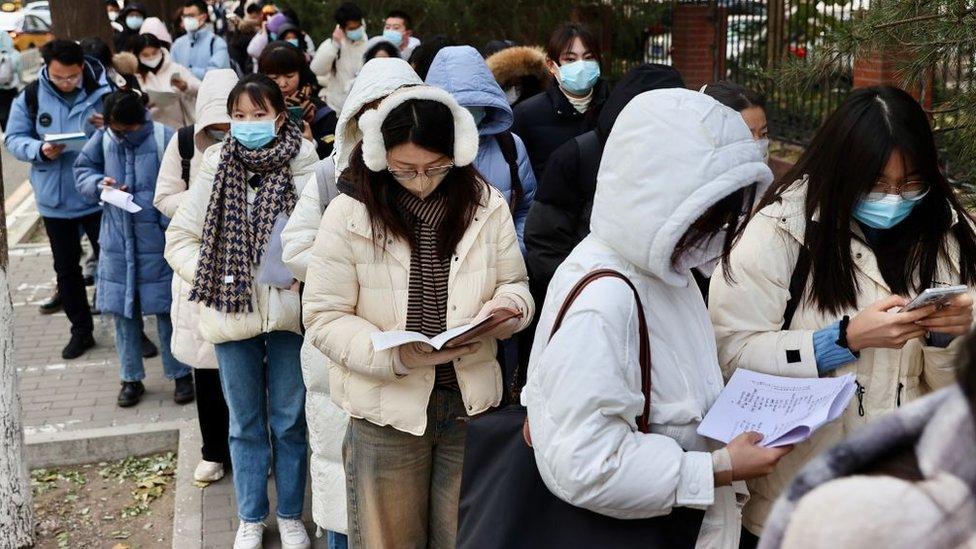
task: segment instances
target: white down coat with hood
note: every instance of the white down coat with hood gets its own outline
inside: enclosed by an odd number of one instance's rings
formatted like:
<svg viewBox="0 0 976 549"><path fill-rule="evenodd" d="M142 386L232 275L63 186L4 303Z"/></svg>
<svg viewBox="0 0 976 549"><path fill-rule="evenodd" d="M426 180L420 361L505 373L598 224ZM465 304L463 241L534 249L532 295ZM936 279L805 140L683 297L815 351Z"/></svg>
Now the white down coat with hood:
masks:
<svg viewBox="0 0 976 549"><path fill-rule="evenodd" d="M735 493L743 486L714 488L711 451L719 447L696 433L697 427L723 387L712 326L701 295L688 268L674 269L670 259L678 240L707 208L736 190L757 182L768 184L773 178L740 115L704 95L680 88L646 92L633 99L621 113L611 133L600 166L589 234L555 272L540 316L521 402L527 406L537 465L545 483L555 495L574 505L617 518L632 519L666 515L676 506L707 508L698 547L738 548L741 516ZM628 277L640 294L649 329L653 364L650 415L651 435L638 432L635 419L643 410L640 376L637 306L632 292L623 281L607 278L591 283L571 307L559 331L549 340L554 318L572 287L587 273L602 268L614 269Z"/></svg>
<svg viewBox="0 0 976 549"><path fill-rule="evenodd" d="M306 416L311 456L309 468L311 479L313 520L319 527L343 533L347 532L347 519L345 481L341 449L349 415L331 402L326 356L307 340L302 349L302 369L306 390ZM339 117L335 133L337 140L332 156L318 161L334 173L336 158L347 158L362 136L354 118L364 106L385 97L400 87L411 85L421 85L422 81L408 63L398 58L385 59L379 58L366 63L354 82ZM304 282L324 209L319 190L324 182L319 181L315 184L306 185L282 234L283 246L282 259L296 277ZM335 174L327 184L335 185Z"/></svg>
<svg viewBox="0 0 976 549"><path fill-rule="evenodd" d="M192 284L177 276L173 276L172 285L173 303L171 309L173 328L171 343L172 353L177 359L195 368L218 368L213 345L203 340L199 330L199 305L188 300ZM190 180L198 173L205 149L217 143L205 130L211 124L231 123L226 106L228 95L238 80L236 73L230 69L211 70L204 78L197 94L194 133L194 154L190 163ZM187 191L187 183L182 178L182 165L177 138L172 138L165 151L159 171L153 205L167 217L173 218Z"/></svg>

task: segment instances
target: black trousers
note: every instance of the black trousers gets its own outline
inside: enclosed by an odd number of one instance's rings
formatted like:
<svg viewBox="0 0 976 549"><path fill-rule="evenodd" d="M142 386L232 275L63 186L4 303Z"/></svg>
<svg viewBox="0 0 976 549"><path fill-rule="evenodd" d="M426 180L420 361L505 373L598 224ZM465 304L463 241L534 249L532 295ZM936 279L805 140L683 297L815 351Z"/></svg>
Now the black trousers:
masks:
<svg viewBox="0 0 976 549"><path fill-rule="evenodd" d="M13 101L18 94L18 89L0 89L0 127L5 131L11 108L11 105Z"/></svg>
<svg viewBox="0 0 976 549"><path fill-rule="evenodd" d="M759 538L753 534L743 527L741 530L741 533L739 549L756 549L759 542Z"/></svg>
<svg viewBox="0 0 976 549"><path fill-rule="evenodd" d="M101 216L101 211L83 217L66 219L59 218L43 217L45 228L50 242L59 292L65 313L71 323L71 334L76 335L91 335L94 329L80 262L83 252L81 242L82 232L86 234L93 247L94 253L99 254L98 241Z"/></svg>
<svg viewBox="0 0 976 549"><path fill-rule="evenodd" d="M193 368L198 416L203 441L202 450L202 458L207 461L223 463L228 468L231 463L229 448L229 412L223 393L218 369L205 369Z"/></svg>

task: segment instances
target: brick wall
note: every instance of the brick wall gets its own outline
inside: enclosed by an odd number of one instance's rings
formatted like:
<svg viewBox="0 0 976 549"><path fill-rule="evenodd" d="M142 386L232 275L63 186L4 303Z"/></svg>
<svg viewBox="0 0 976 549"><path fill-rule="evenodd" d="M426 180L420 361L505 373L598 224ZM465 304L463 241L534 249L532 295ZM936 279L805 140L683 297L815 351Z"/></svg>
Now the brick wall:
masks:
<svg viewBox="0 0 976 549"><path fill-rule="evenodd" d="M679 4L674 11L672 28L673 66L680 71L688 88L698 90L702 85L714 81L717 74L720 79L724 78L727 34L727 16L725 8L702 5Z"/></svg>

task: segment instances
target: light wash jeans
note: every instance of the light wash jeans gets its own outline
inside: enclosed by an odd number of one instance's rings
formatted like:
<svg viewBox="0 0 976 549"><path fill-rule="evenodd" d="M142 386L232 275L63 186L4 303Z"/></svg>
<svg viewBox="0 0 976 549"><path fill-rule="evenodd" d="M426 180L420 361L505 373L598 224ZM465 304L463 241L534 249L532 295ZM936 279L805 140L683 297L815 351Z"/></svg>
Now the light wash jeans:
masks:
<svg viewBox="0 0 976 549"><path fill-rule="evenodd" d="M328 549L348 549L348 540L347 535L332 531L327 531L327 545Z"/></svg>
<svg viewBox="0 0 976 549"><path fill-rule="evenodd" d="M426 547L433 549L454 549L457 529L458 505L467 421L467 415L459 391L435 388L428 404L426 433L419 437L388 427L381 427L361 419L350 419L343 445L344 466L347 479L347 496L350 544L355 548Z"/></svg>
<svg viewBox="0 0 976 549"><path fill-rule="evenodd" d="M145 373L142 350L142 337L144 326L138 303L136 303L134 318L128 318L122 315L113 315L114 319L116 347L120 362L120 377L123 382L130 382L140 381L145 378ZM180 362L172 355L170 345L173 329L169 313L156 315L159 340L159 349L165 377L171 380L191 374L192 370L189 366Z"/></svg>
<svg viewBox="0 0 976 549"><path fill-rule="evenodd" d="M229 412L229 437L234 483L239 519L249 522L263 521L269 513L267 490L267 474L273 460L277 500L277 516L288 519L300 519L303 507L308 463L307 430L305 416L305 391L300 362L301 336L293 332L275 331L245 340L216 344L215 348L220 370L220 377Z"/></svg>

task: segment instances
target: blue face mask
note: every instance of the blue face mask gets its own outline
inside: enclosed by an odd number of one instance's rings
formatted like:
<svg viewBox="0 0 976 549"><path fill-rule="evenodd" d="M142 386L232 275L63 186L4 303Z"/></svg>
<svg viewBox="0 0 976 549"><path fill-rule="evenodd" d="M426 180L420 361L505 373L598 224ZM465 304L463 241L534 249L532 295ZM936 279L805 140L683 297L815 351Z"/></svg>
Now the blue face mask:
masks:
<svg viewBox="0 0 976 549"><path fill-rule="evenodd" d="M258 121L232 121L231 126L231 134L240 144L249 149L258 149L263 147L272 141L276 137L275 120L260 120Z"/></svg>
<svg viewBox="0 0 976 549"><path fill-rule="evenodd" d="M403 41L403 35L400 31L392 30L384 30L383 37L385 40L391 43L396 47L400 47Z"/></svg>
<svg viewBox="0 0 976 549"><path fill-rule="evenodd" d="M348 40L355 42L363 39L365 35L365 29L362 25L358 28L353 30L348 30L344 32Z"/></svg>
<svg viewBox="0 0 976 549"><path fill-rule="evenodd" d="M559 67L560 84L565 90L575 95L585 95L589 93L601 75L600 66L596 61L590 60L581 60L563 65Z"/></svg>
<svg viewBox="0 0 976 549"><path fill-rule="evenodd" d="M887 194L883 199L877 201L859 200L855 207L852 215L857 220L867 226L876 229L889 229L897 225L907 217L924 196L909 200L905 199L898 195Z"/></svg>
<svg viewBox="0 0 976 549"><path fill-rule="evenodd" d="M297 48L299 47L299 41L296 37L292 39L288 39L285 41Z"/></svg>
<svg viewBox="0 0 976 549"><path fill-rule="evenodd" d="M277 40L277 33L273 32L269 32L270 40L273 41Z"/></svg>
<svg viewBox="0 0 976 549"><path fill-rule="evenodd" d="M481 106L476 106L472 107L465 107L473 115L476 126L480 126L481 122L485 119L486 115L486 108Z"/></svg>
<svg viewBox="0 0 976 549"><path fill-rule="evenodd" d="M125 20L126 26L131 30L139 30L144 22L144 17L137 15L128 15Z"/></svg>

